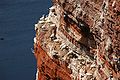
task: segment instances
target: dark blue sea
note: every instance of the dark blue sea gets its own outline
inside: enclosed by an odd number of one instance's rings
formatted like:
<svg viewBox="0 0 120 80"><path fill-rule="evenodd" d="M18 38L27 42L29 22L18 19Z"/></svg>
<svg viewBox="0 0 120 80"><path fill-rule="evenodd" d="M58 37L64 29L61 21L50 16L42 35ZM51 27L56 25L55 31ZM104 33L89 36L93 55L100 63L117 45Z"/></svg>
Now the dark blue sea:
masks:
<svg viewBox="0 0 120 80"><path fill-rule="evenodd" d="M33 38L35 35L34 29L34 25L39 19L43 14L47 14L48 13L48 9L51 5L51 0L0 0L0 80L35 80L36 70L36 60L31 50L32 47L33 49Z"/></svg>

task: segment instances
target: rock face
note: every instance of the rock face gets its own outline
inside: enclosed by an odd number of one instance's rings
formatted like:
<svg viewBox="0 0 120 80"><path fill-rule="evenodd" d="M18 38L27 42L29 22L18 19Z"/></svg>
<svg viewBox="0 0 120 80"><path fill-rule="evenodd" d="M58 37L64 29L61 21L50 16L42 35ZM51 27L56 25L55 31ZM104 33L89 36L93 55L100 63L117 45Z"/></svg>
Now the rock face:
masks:
<svg viewBox="0 0 120 80"><path fill-rule="evenodd" d="M46 17L43 16L38 22L35 26L36 36L34 39L34 54L37 60L37 67L36 80L120 80L120 0L53 0L53 6L50 8L49 13Z"/></svg>

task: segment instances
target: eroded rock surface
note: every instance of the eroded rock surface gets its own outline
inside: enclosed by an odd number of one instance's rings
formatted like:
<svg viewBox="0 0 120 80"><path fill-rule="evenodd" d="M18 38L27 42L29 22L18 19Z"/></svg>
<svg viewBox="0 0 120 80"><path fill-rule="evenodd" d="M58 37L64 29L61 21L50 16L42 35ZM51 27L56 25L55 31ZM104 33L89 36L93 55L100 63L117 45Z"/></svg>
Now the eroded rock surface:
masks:
<svg viewBox="0 0 120 80"><path fill-rule="evenodd" d="M37 69L36 80L119 80L120 78L120 0L53 0L53 6L50 8L49 13L46 17L43 16L38 22L35 26L36 36L34 39L34 53L37 60Z"/></svg>

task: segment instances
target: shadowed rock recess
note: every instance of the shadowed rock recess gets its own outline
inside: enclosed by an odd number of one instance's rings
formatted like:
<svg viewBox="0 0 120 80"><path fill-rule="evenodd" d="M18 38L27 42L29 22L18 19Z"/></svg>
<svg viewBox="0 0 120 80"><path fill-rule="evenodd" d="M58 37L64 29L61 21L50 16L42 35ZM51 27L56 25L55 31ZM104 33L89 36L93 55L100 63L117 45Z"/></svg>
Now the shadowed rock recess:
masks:
<svg viewBox="0 0 120 80"><path fill-rule="evenodd" d="M42 16L38 22L35 26L36 36L34 39L34 54L36 58L37 62L37 65L36 80L120 80L120 0L52 0L53 4L53 5L49 10L49 14L46 16Z"/></svg>

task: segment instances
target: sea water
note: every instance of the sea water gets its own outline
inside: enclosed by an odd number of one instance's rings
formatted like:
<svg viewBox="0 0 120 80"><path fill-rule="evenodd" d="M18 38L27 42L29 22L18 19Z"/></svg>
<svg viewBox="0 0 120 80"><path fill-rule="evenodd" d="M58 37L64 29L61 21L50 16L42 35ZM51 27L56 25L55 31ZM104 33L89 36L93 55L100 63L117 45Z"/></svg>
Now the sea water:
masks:
<svg viewBox="0 0 120 80"><path fill-rule="evenodd" d="M0 0L0 80L35 80L36 70L36 61L34 56L31 50L32 47L33 49L33 41L35 34L34 29L34 25L39 19L43 14L47 14L48 13L48 9L51 5L51 0Z"/></svg>

